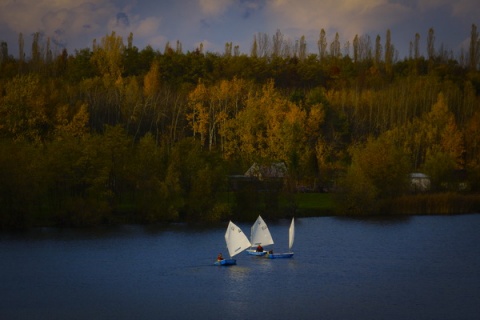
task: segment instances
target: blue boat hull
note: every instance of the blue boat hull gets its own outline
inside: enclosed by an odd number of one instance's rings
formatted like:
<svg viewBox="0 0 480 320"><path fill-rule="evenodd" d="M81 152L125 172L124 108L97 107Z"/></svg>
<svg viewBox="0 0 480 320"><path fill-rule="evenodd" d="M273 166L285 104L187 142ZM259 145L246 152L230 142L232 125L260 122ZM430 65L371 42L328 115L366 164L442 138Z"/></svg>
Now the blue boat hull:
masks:
<svg viewBox="0 0 480 320"><path fill-rule="evenodd" d="M293 252L289 253L277 253L269 254L266 256L270 259L277 259L292 258L294 254Z"/></svg>
<svg viewBox="0 0 480 320"><path fill-rule="evenodd" d="M247 252L249 255L262 256L266 254L268 252L266 251L259 252L255 250L247 250Z"/></svg>
<svg viewBox="0 0 480 320"><path fill-rule="evenodd" d="M234 259L223 259L225 260L217 261L213 264L215 265L220 266L225 266L236 265L236 260Z"/></svg>

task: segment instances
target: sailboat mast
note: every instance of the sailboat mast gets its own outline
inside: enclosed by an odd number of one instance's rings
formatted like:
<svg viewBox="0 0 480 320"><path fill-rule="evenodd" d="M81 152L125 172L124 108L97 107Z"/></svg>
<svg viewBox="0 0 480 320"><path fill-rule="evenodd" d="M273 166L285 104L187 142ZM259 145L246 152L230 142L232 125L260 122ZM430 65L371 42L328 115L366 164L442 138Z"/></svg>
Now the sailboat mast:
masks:
<svg viewBox="0 0 480 320"><path fill-rule="evenodd" d="M291 224L289 230L289 248L290 252L292 247L293 247L295 232L294 222L294 218L292 218Z"/></svg>

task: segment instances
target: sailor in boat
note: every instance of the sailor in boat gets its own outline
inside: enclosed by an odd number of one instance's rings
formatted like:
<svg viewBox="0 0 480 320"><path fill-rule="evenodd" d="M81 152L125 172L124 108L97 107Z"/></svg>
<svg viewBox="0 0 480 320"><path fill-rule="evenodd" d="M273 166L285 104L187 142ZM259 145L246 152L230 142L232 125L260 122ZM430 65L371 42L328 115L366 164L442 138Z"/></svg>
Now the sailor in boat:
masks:
<svg viewBox="0 0 480 320"><path fill-rule="evenodd" d="M262 246L259 244L256 249L257 252L263 252L264 251Z"/></svg>
<svg viewBox="0 0 480 320"><path fill-rule="evenodd" d="M217 261L221 261L224 260L222 253L219 253L217 257Z"/></svg>

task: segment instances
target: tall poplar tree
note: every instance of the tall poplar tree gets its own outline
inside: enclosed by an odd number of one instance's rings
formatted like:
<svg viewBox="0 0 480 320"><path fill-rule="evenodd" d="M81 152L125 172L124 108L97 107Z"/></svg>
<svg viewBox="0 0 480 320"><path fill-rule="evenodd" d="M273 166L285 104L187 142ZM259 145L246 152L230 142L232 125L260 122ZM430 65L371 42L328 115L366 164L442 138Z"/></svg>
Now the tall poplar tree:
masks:
<svg viewBox="0 0 480 320"><path fill-rule="evenodd" d="M341 56L340 43L339 36L338 32L336 32L334 40L331 44L330 47L330 55L335 58L340 58Z"/></svg>
<svg viewBox="0 0 480 320"><path fill-rule="evenodd" d="M469 52L469 66L471 70L477 70L478 63L480 59L480 43L479 34L477 30L477 26L474 24L472 24L471 33Z"/></svg>
<svg viewBox="0 0 480 320"><path fill-rule="evenodd" d="M305 38L306 37L302 35L299 42L299 50L298 57L300 61L304 61L306 59L307 55L307 44Z"/></svg>
<svg viewBox="0 0 480 320"><path fill-rule="evenodd" d="M326 58L327 50L327 42L325 30L322 28L320 32L320 34L318 42L319 56L321 61L325 59Z"/></svg>
<svg viewBox="0 0 480 320"><path fill-rule="evenodd" d="M21 73L23 70L23 66L25 62L24 42L24 38L22 33L20 31L18 39L19 51L19 67Z"/></svg>
<svg viewBox="0 0 480 320"><path fill-rule="evenodd" d="M394 53L393 46L391 42L391 32L389 28L386 33L385 52L385 68L387 73L391 75L392 70L393 58Z"/></svg>
<svg viewBox="0 0 480 320"><path fill-rule="evenodd" d="M359 39L358 35L355 35L353 42L353 60L354 62L358 62L359 56Z"/></svg>
<svg viewBox="0 0 480 320"><path fill-rule="evenodd" d="M284 42L283 38L284 38L282 33L277 29L276 33L275 34L272 38L272 57L277 57L281 56L281 52L283 43Z"/></svg>
<svg viewBox="0 0 480 320"><path fill-rule="evenodd" d="M259 57L258 56L258 45L256 36L255 34L253 40L250 53L250 57L255 58Z"/></svg>
<svg viewBox="0 0 480 320"><path fill-rule="evenodd" d="M428 32L427 43L427 52L428 58L429 60L433 60L435 57L435 38L434 29L432 28L430 28Z"/></svg>
<svg viewBox="0 0 480 320"><path fill-rule="evenodd" d="M382 51L383 53L382 47L380 34L376 36L375 47L375 59L374 61L377 66L379 65L382 59Z"/></svg>

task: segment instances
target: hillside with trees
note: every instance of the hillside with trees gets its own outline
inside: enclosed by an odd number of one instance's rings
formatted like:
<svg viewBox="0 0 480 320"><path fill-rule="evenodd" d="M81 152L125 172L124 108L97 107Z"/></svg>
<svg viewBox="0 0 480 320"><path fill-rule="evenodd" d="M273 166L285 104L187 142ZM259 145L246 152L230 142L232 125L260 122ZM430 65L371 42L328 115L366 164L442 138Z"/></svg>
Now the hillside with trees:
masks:
<svg viewBox="0 0 480 320"><path fill-rule="evenodd" d="M49 40L33 33L30 50L26 50L24 35L19 35L19 58L9 55L9 43L0 43L0 229L43 225L74 226L126 223L214 222L232 218L240 219L262 213L274 218L296 213L295 193L304 185L310 190L334 192L337 214L444 213L480 211L480 40L476 25L472 25L470 47L458 53L436 46L434 29L428 31L426 56L421 55L419 33L411 43L409 57L400 60L387 30L384 42L380 35L373 41L367 36L356 36L351 43L340 44L338 35L328 40L323 29L319 32L318 53L309 53L304 37L294 42L285 39L279 30L273 37L261 33L254 35L249 55L242 54L228 42L223 53L204 52L202 45L193 52L184 52L179 41L173 46L167 43L162 53L149 46L142 49L133 46L133 34L124 40L113 32L86 48L70 53L52 48ZM289 170L280 189L270 190L249 189L247 195L232 191L229 176L241 175L254 163L267 165L283 161ZM433 188L426 194L412 194L408 177L410 172L422 172L430 176Z"/></svg>

